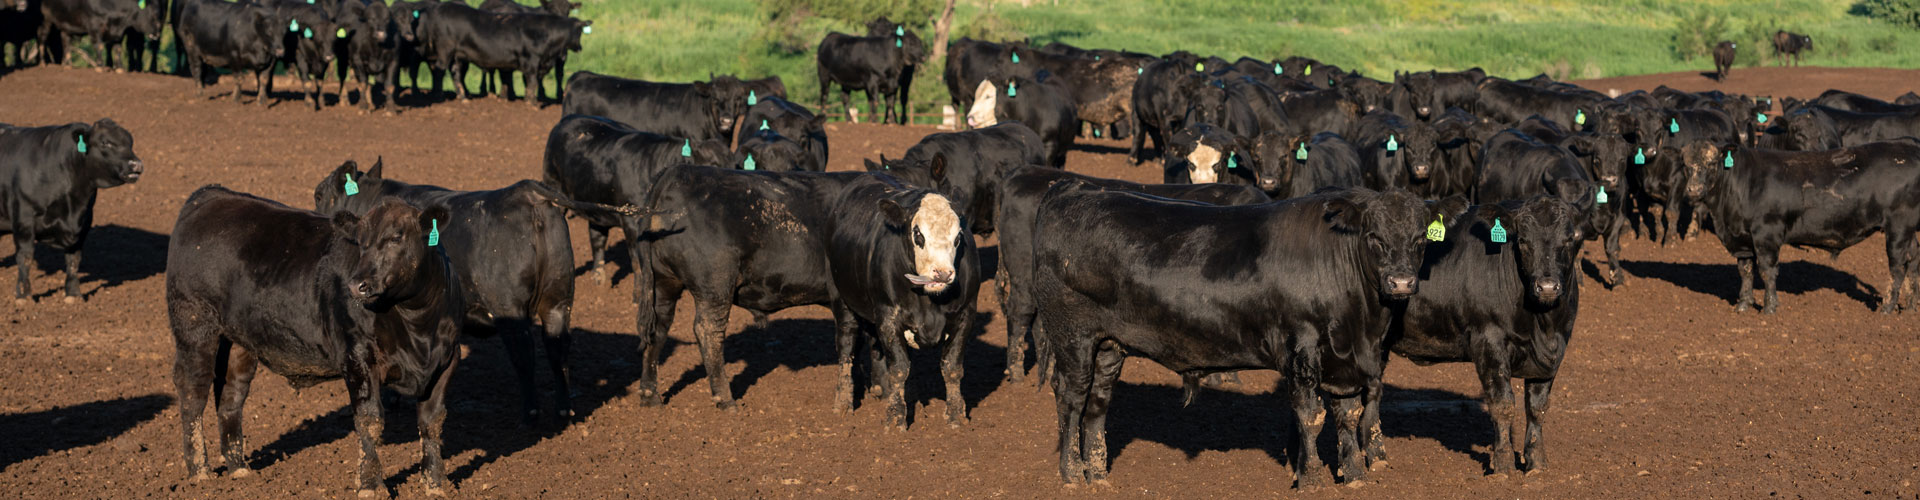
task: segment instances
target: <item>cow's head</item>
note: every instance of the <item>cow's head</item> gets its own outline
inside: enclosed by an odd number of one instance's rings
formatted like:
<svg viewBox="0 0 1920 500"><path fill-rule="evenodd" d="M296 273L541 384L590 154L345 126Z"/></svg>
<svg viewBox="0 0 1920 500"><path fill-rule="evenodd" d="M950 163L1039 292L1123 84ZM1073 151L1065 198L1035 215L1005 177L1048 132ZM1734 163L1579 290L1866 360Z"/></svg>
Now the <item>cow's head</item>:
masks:
<svg viewBox="0 0 1920 500"><path fill-rule="evenodd" d="M591 31L592 21L588 20L569 18L570 25L567 37L567 50L571 52L581 52L583 49L583 35Z"/></svg>
<svg viewBox="0 0 1920 500"><path fill-rule="evenodd" d="M453 224L445 207L435 206L423 211L396 199L384 199L362 218L347 212L337 212L332 219L335 231L347 235L349 241L357 248L358 258L347 285L352 296L366 304L393 303L418 295L428 283L429 266L441 265L441 254L429 245L439 244L439 234Z"/></svg>
<svg viewBox="0 0 1920 500"><path fill-rule="evenodd" d="M1841 147L1842 143L1838 132L1827 112L1817 107L1807 107L1775 119L1784 131L1790 145L1798 149L1807 151L1832 149Z"/></svg>
<svg viewBox="0 0 1920 500"><path fill-rule="evenodd" d="M878 207L886 218L891 233L898 237L899 247L909 256L913 267L904 277L912 286L931 294L943 293L953 285L956 276L964 238L971 238L960 216L945 196L923 189L916 189L896 196L880 199Z"/></svg>
<svg viewBox="0 0 1920 500"><path fill-rule="evenodd" d="M812 164L816 157L807 153L801 144L770 129L757 131L741 140L738 150L737 159L733 166L740 169L749 170L781 172L794 171L821 171L821 166Z"/></svg>
<svg viewBox="0 0 1920 500"><path fill-rule="evenodd" d="M1205 77L1197 78L1189 77L1182 80L1180 90L1186 96L1183 123L1187 125L1196 124L1223 125L1226 117L1227 97L1224 81Z"/></svg>
<svg viewBox="0 0 1920 500"><path fill-rule="evenodd" d="M284 50L284 38L280 35L288 30L287 20L280 17L270 8L257 4L241 4L243 8L238 20L240 26L251 27L257 40L265 41L265 46L248 46L253 50L262 50L277 57ZM332 32L325 35L331 36ZM316 32L316 36L322 35Z"/></svg>
<svg viewBox="0 0 1920 500"><path fill-rule="evenodd" d="M64 129L65 134L47 139L56 142L54 146L74 154L78 164L76 170L93 180L95 187L104 188L136 182L144 172L142 160L133 152L134 140L131 134L112 120L104 118L91 124L73 124Z"/></svg>
<svg viewBox="0 0 1920 500"><path fill-rule="evenodd" d="M384 181L382 157L367 171L360 171L356 162L348 160L324 177L316 187L314 192L315 212L330 213L346 211L358 214L366 213L380 197L380 193Z"/></svg>
<svg viewBox="0 0 1920 500"><path fill-rule="evenodd" d="M558 16L570 17L574 14L574 10L578 8L581 4L567 0L541 0L542 9L548 13Z"/></svg>
<svg viewBox="0 0 1920 500"><path fill-rule="evenodd" d="M1382 295L1392 299L1405 299L1417 292L1419 271L1423 263L1430 223L1455 219L1465 212L1469 205L1465 197L1457 195L1435 202L1425 202L1404 189L1395 188L1389 191L1377 192L1361 189L1351 189L1327 198L1323 217L1336 232L1358 235L1365 239L1364 260L1372 281Z"/></svg>
<svg viewBox="0 0 1920 500"><path fill-rule="evenodd" d="M1434 101L1435 71L1405 74L1401 84L1407 94L1407 99L1412 108L1414 117L1423 120L1429 119L1434 113L1441 110L1435 109Z"/></svg>
<svg viewBox="0 0 1920 500"><path fill-rule="evenodd" d="M989 79L981 81L974 93L974 99L972 107L967 111L966 120L968 128L982 128L994 125L998 122L997 112L999 99L1001 98L1004 86ZM1011 80L1008 81L1015 84L1016 94L1013 98L1017 98L1018 83Z"/></svg>
<svg viewBox="0 0 1920 500"><path fill-rule="evenodd" d="M1574 270L1584 237L1582 233L1583 220L1577 208L1555 197L1541 196L1526 200L1510 200L1499 204L1481 205L1478 216L1489 229L1497 225L1507 233L1507 241L1517 252L1516 259L1522 281L1531 300L1542 305L1553 305L1576 284L1572 281L1578 278Z"/></svg>
<svg viewBox="0 0 1920 500"><path fill-rule="evenodd" d="M409 42L415 42L420 18L433 3L429 0L421 0L415 1L401 0L393 3L390 10L402 40Z"/></svg>
<svg viewBox="0 0 1920 500"><path fill-rule="evenodd" d="M1223 129L1204 123L1193 123L1171 136L1166 168L1170 171L1185 175L1190 183L1202 183L1225 182L1228 176L1253 177L1252 173L1244 173L1239 169L1251 169L1253 161L1245 152L1250 149L1244 140Z"/></svg>
<svg viewBox="0 0 1920 500"><path fill-rule="evenodd" d="M710 76L709 82L692 82L695 92L708 99L709 111L713 121L710 126L722 136L729 136L735 122L745 111L745 99L748 91L743 83L736 77L730 75Z"/></svg>
<svg viewBox="0 0 1920 500"><path fill-rule="evenodd" d="M1727 172L1735 168L1740 168L1739 153L1740 146L1736 143L1719 144L1712 141L1696 140L1681 146L1680 152L1684 177L1684 197L1689 200L1699 200L1707 195L1709 191L1718 185ZM1731 158L1733 166L1728 166Z"/></svg>
<svg viewBox="0 0 1920 500"><path fill-rule="evenodd" d="M1254 140L1251 151L1255 166L1254 175L1256 187L1270 195L1277 196L1290 185L1297 172L1305 168L1311 153L1310 138L1304 135L1297 135L1277 130L1268 130L1263 132Z"/></svg>
<svg viewBox="0 0 1920 500"><path fill-rule="evenodd" d="M336 19L320 16L315 20L310 21L291 18L287 21L289 25L284 37L280 37L283 43L291 41L293 50L313 67L301 67L300 71L311 72L324 72L326 63L332 62L335 57L334 45L339 30L351 31L356 29L344 24L358 19L357 14L347 14L353 7L342 7L343 13ZM349 6L356 2L348 2Z"/></svg>
<svg viewBox="0 0 1920 500"><path fill-rule="evenodd" d="M384 2L375 1L366 3L361 8L360 24L352 29L360 32L362 36L371 35L376 43L385 44L392 30L396 29L393 17L393 10ZM346 2L346 4L353 4L359 2Z"/></svg>
<svg viewBox="0 0 1920 500"><path fill-rule="evenodd" d="M168 9L166 0L146 0L137 3L137 10L132 19L134 29L144 34L150 40L160 40ZM24 11L30 0L18 0L16 9Z"/></svg>
<svg viewBox="0 0 1920 500"><path fill-rule="evenodd" d="M880 154L880 161L864 160L866 171L885 173L913 186L944 191L949 184L946 177L947 169L947 162L944 155L936 154L929 159L920 161L910 160L904 158L890 160Z"/></svg>
<svg viewBox="0 0 1920 500"><path fill-rule="evenodd" d="M872 37L893 36L896 28L901 26L883 15L866 23L867 31L865 36Z"/></svg>
<svg viewBox="0 0 1920 500"><path fill-rule="evenodd" d="M1439 154L1439 136L1430 124L1420 121L1411 121L1399 133L1399 152L1403 156L1399 159L1413 182L1424 182L1431 178L1434 170L1438 168L1444 160ZM1385 151L1384 146L1381 151L1390 155L1395 152Z"/></svg>
<svg viewBox="0 0 1920 500"><path fill-rule="evenodd" d="M1625 185L1625 172L1633 157L1635 149L1618 135L1584 134L1569 138L1563 145L1581 159L1585 171L1598 183L1607 190L1610 197L1618 197L1624 193Z"/></svg>

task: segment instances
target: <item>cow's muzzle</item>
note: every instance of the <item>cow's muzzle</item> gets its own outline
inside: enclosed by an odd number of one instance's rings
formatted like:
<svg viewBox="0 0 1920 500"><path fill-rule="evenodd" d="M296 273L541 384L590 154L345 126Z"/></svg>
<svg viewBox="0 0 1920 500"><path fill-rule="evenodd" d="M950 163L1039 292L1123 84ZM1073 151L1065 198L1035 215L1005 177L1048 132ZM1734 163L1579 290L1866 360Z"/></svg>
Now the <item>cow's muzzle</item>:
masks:
<svg viewBox="0 0 1920 500"><path fill-rule="evenodd" d="M942 270L940 271L935 271L931 277L912 274L908 274L904 275L911 284L921 287L932 293L938 293L944 291L952 282L955 276L955 272L951 270Z"/></svg>
<svg viewBox="0 0 1920 500"><path fill-rule="evenodd" d="M1557 301L1561 294L1563 289L1559 281L1551 280L1537 281L1533 288L1533 293L1536 300L1544 304L1551 304Z"/></svg>
<svg viewBox="0 0 1920 500"><path fill-rule="evenodd" d="M1431 169L1430 165L1422 164L1416 164L1411 169L1412 176L1417 180L1425 180L1429 178L1431 174Z"/></svg>
<svg viewBox="0 0 1920 500"><path fill-rule="evenodd" d="M123 177L126 182L132 182L137 181L144 171L143 162L138 160L128 162L128 169Z"/></svg>
<svg viewBox="0 0 1920 500"><path fill-rule="evenodd" d="M1411 275L1388 275L1385 280L1385 289L1387 294L1393 298L1405 298L1414 294L1417 290L1417 279Z"/></svg>

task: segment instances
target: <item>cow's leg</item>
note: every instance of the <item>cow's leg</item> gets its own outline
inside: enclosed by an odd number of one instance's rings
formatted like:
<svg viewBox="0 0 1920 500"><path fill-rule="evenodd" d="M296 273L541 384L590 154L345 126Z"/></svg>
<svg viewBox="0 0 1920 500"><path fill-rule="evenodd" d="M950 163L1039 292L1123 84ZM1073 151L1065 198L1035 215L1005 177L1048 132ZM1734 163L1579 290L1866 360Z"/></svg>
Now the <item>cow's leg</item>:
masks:
<svg viewBox="0 0 1920 500"><path fill-rule="evenodd" d="M1360 440L1366 455L1367 465L1370 470L1381 470L1387 466L1387 456L1384 450L1384 435L1381 427L1380 406L1384 393L1382 377L1370 377L1364 394L1365 402L1360 424ZM1384 368L1387 356L1383 352L1382 365Z"/></svg>
<svg viewBox="0 0 1920 500"><path fill-rule="evenodd" d="M1778 260L1779 245L1769 243L1764 240L1757 245L1755 252L1759 273L1765 284L1764 305L1760 311L1764 314L1773 314L1777 312L1778 304L1777 294Z"/></svg>
<svg viewBox="0 0 1920 500"><path fill-rule="evenodd" d="M1674 230L1676 215L1670 205L1663 204L1660 208L1660 228L1659 241L1662 247L1668 246L1671 241L1671 236Z"/></svg>
<svg viewBox="0 0 1920 500"><path fill-rule="evenodd" d="M723 343L732 301L732 292L730 289L717 292L700 293L696 291L696 302L694 328L709 382L712 400L719 409L730 411L739 411L731 393L728 375L725 370ZM735 283L730 279L718 279L717 283Z"/></svg>
<svg viewBox="0 0 1920 500"><path fill-rule="evenodd" d="M524 98L536 111L542 107L542 97L543 93L541 80L545 73L541 70L537 69L522 71L525 82L525 89Z"/></svg>
<svg viewBox="0 0 1920 500"><path fill-rule="evenodd" d="M570 366L569 361L572 340L570 330L570 305L555 305L545 313L542 323L545 331L544 346L555 387L554 399L555 403L555 417L563 424L571 421L573 414L571 410Z"/></svg>
<svg viewBox="0 0 1920 500"><path fill-rule="evenodd" d="M868 109L872 112L883 116L882 123L884 125L887 119L886 115L880 106L881 101L876 98L877 93L870 85L869 90L865 91L866 96L869 103Z"/></svg>
<svg viewBox="0 0 1920 500"><path fill-rule="evenodd" d="M73 44L69 43L69 54L75 53L79 54L86 63L97 71L104 71L105 67L92 55L91 51L81 48L74 47ZM105 37L98 34L88 34L89 40L98 46ZM63 42L71 42L71 39L64 39ZM71 64L71 59L68 63Z"/></svg>
<svg viewBox="0 0 1920 500"><path fill-rule="evenodd" d="M1526 381L1526 412L1527 418L1526 441L1521 463L1528 474L1547 469L1544 457L1543 425L1549 406L1549 397L1555 379L1530 379Z"/></svg>
<svg viewBox="0 0 1920 500"><path fill-rule="evenodd" d="M173 310L192 306L170 304L170 321L174 334L176 353L173 365L173 379L178 400L182 429L184 461L189 478L196 480L209 478L203 434L202 418L211 386L214 385L216 364L215 360L220 342L218 328L205 323L213 320L211 314L199 315Z"/></svg>
<svg viewBox="0 0 1920 500"><path fill-rule="evenodd" d="M1138 165L1141 161L1141 151L1145 138L1144 125L1140 122L1137 111L1132 117L1137 132L1130 137L1130 146L1128 152L1128 157L1129 165Z"/></svg>
<svg viewBox="0 0 1920 500"><path fill-rule="evenodd" d="M841 412L851 412L854 400L853 364L856 344L860 333L858 317L842 303L836 302L831 305L836 325L835 342L837 356L840 366L840 379L835 391L834 410Z"/></svg>
<svg viewBox="0 0 1920 500"><path fill-rule="evenodd" d="M669 339L668 333L675 317L675 308L682 294L683 288L679 283L660 283L657 279L653 284L636 280L634 287L651 286L654 290L650 302L641 302L638 307L647 308L648 313L639 315L637 328L640 335L639 353L641 357L639 382L640 386L635 392L641 406L654 406L663 402L663 395L657 388L658 371ZM641 259L635 258L636 265L647 265ZM636 276L643 275L636 270Z"/></svg>
<svg viewBox="0 0 1920 500"><path fill-rule="evenodd" d="M1105 485L1109 469L1105 419L1110 408L1113 391L1125 362L1125 352L1117 342L1109 340L1101 344L1095 353L1092 379L1082 417L1081 441L1086 457L1085 467L1088 479L1096 484Z"/></svg>
<svg viewBox="0 0 1920 500"><path fill-rule="evenodd" d="M1306 489L1324 486L1329 482L1320 470L1323 466L1316 449L1315 443L1325 421L1326 413L1319 394L1317 384L1309 381L1317 381L1319 373L1313 373L1313 378L1305 380L1290 373L1288 379L1290 402L1296 420L1295 431L1295 440L1291 454L1296 489ZM1312 354L1317 357L1319 353L1315 349ZM1296 351L1295 356L1304 354Z"/></svg>
<svg viewBox="0 0 1920 500"><path fill-rule="evenodd" d="M1514 471L1515 463L1513 431L1518 430L1512 425L1520 418L1513 400L1510 371L1504 350L1494 346L1494 341L1484 340L1502 338L1503 332L1485 331L1469 342L1474 346L1469 354L1477 370L1483 390L1484 406L1494 423L1495 433L1489 457L1490 476L1501 479Z"/></svg>
<svg viewBox="0 0 1920 500"><path fill-rule="evenodd" d="M254 75L256 84L256 98L255 103L264 106L270 104L270 78L271 65L267 69L254 71Z"/></svg>
<svg viewBox="0 0 1920 500"><path fill-rule="evenodd" d="M844 87L841 90L843 110L848 114L850 122L858 123L857 112L850 103L851 95L851 90Z"/></svg>
<svg viewBox="0 0 1920 500"><path fill-rule="evenodd" d="M1882 300L1878 307L1878 311L1884 314L1896 312L1901 309L1908 271L1913 264L1915 249L1914 231L1903 229L1915 227L1912 223L1903 224L1899 221L1890 221L1883 226L1887 228L1886 234L1887 258L1890 276L1890 285L1882 295Z"/></svg>
<svg viewBox="0 0 1920 500"><path fill-rule="evenodd" d="M587 231L589 242L591 259L590 264L594 282L601 284L611 286L605 268L605 256L609 234L612 226L601 226L588 224ZM635 250L629 248L630 252ZM638 274L637 268L634 272Z"/></svg>
<svg viewBox="0 0 1920 500"><path fill-rule="evenodd" d="M1064 483L1070 487L1086 481L1087 463L1082 453L1083 447L1082 435L1083 415L1092 387L1095 347L1086 343L1093 333L1076 328L1072 332L1073 345L1062 346L1056 356L1058 365L1053 372L1059 433L1057 446L1059 454L1059 472Z"/></svg>
<svg viewBox="0 0 1920 500"><path fill-rule="evenodd" d="M883 375L884 381L884 390L887 406L885 425L888 430L906 431L910 416L904 393L904 386L912 363L905 345L904 335L913 335L906 328L899 310L889 312L876 329L876 347L882 354L876 357L875 370Z"/></svg>
<svg viewBox="0 0 1920 500"><path fill-rule="evenodd" d="M999 268L995 280L999 288L1003 315L1005 317L1007 334L1006 345L1007 350L1005 375L1008 382L1018 382L1022 380L1026 372L1024 359L1031 326L1034 322L1036 312L1029 297L1024 296L1024 290L1017 285L1009 282L1006 260L1004 256L1000 261ZM1036 358L1041 354L1036 351Z"/></svg>
<svg viewBox="0 0 1920 500"><path fill-rule="evenodd" d="M242 88L240 74L232 74L230 79L231 79L234 86L234 89L232 93L231 100L236 103L241 102Z"/></svg>
<svg viewBox="0 0 1920 500"><path fill-rule="evenodd" d="M1736 255L1736 265L1740 278L1740 286L1736 297L1735 312L1744 312L1750 310L1753 304L1753 286L1755 258L1750 255Z"/></svg>
<svg viewBox="0 0 1920 500"><path fill-rule="evenodd" d="M466 62L454 61L449 65L451 73L452 81L458 97L462 101L469 101L470 97L466 89L465 81L466 71Z"/></svg>
<svg viewBox="0 0 1920 500"><path fill-rule="evenodd" d="M221 451L231 476L244 477L253 474L244 457L245 443L243 432L243 409L257 365L254 355L244 349L233 346L229 340L222 338L219 342L219 347L215 361L217 365L225 365L223 370L217 368L215 372L224 372L224 376L215 380L216 408L220 419Z"/></svg>
<svg viewBox="0 0 1920 500"><path fill-rule="evenodd" d="M1335 411L1333 412L1340 462L1339 472L1342 479L1348 486L1359 486L1366 478L1367 472L1365 452L1359 438L1360 426L1365 408L1364 402L1365 394L1334 398Z"/></svg>
<svg viewBox="0 0 1920 500"><path fill-rule="evenodd" d="M420 401L417 406L417 421L422 449L421 468L426 493L430 496L444 496L450 483L445 474L442 453L444 423L446 412L445 395L448 384L458 360L456 355L445 368L441 369L438 378L428 392L428 396Z"/></svg>
<svg viewBox="0 0 1920 500"><path fill-rule="evenodd" d="M37 233L37 228L16 226L12 235L16 248L15 261L17 269L16 294L15 305L24 305L30 302L29 294L31 289L30 275L32 269L35 265L34 246L35 241L32 236Z"/></svg>
<svg viewBox="0 0 1920 500"><path fill-rule="evenodd" d="M1628 277L1626 272L1621 267L1619 254L1621 247L1621 235L1627 214L1619 213L1606 228L1603 228L1603 238L1604 248L1610 270L1610 276L1611 286L1616 287L1624 285Z"/></svg>
<svg viewBox="0 0 1920 500"><path fill-rule="evenodd" d="M359 75L361 102L361 107L364 112L372 112L375 108L373 94L373 87L374 75L363 71L358 71Z"/></svg>
<svg viewBox="0 0 1920 500"><path fill-rule="evenodd" d="M946 344L943 346L941 372L945 386L945 402L948 412L947 419L950 426L956 428L968 422L966 399L963 396L961 384L964 374L963 354L972 324L972 311L968 309L960 320L949 323L948 330L944 336Z"/></svg>
<svg viewBox="0 0 1920 500"><path fill-rule="evenodd" d="M537 399L538 390L535 385L533 370L535 347L531 337L533 326L531 318L520 316L516 313L512 315L501 315L494 318L496 333L501 339L516 376L522 401L522 413L521 426L530 427L538 422L539 406Z"/></svg>
<svg viewBox="0 0 1920 500"><path fill-rule="evenodd" d="M371 360L350 360L350 364L361 365L348 367L345 377L352 407L355 430L360 446L356 482L359 497L386 496L382 482L383 470L380 465L377 451L384 429L384 421L379 383L368 373L372 369L364 364ZM353 347L353 349L372 349L370 345Z"/></svg>

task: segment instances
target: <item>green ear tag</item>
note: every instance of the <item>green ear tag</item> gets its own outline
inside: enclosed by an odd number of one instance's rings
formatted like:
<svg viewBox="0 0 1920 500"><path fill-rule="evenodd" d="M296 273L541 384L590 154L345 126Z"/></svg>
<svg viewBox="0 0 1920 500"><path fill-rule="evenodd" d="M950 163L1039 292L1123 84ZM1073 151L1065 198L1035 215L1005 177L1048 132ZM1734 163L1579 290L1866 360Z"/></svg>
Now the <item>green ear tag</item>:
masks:
<svg viewBox="0 0 1920 500"><path fill-rule="evenodd" d="M582 34L592 34L592 26L582 26ZM418 16L418 12L415 13L416 19Z"/></svg>
<svg viewBox="0 0 1920 500"><path fill-rule="evenodd" d="M1283 69L1280 64L1276 63L1273 66L1273 74L1278 75L1283 74Z"/></svg>
<svg viewBox="0 0 1920 500"><path fill-rule="evenodd" d="M1386 143L1386 150L1391 152L1396 151L1400 148L1394 135L1390 135L1388 140Z"/></svg>
<svg viewBox="0 0 1920 500"><path fill-rule="evenodd" d="M763 120L761 126L760 124L759 130L769 130L770 128L767 120Z"/></svg>
<svg viewBox="0 0 1920 500"><path fill-rule="evenodd" d="M897 26L895 32L896 36L904 36L904 27L902 26Z"/></svg>
<svg viewBox="0 0 1920 500"><path fill-rule="evenodd" d="M1234 169L1238 168L1237 161L1237 154L1230 154L1228 160L1227 164L1229 169Z"/></svg>
<svg viewBox="0 0 1920 500"><path fill-rule="evenodd" d="M1435 221L1429 224L1426 231L1426 237L1429 241L1438 242L1445 240L1445 228L1442 222L1443 216L1437 216Z"/></svg>
<svg viewBox="0 0 1920 500"><path fill-rule="evenodd" d="M1308 159L1308 151L1303 142L1297 149L1294 156L1298 160L1303 160L1303 161Z"/></svg>
<svg viewBox="0 0 1920 500"><path fill-rule="evenodd" d="M1017 87L1013 82L1009 82L1007 89L1007 97L1017 97Z"/></svg>
<svg viewBox="0 0 1920 500"><path fill-rule="evenodd" d="M310 39L313 37L313 33L310 27L308 28L303 28L302 34L304 38Z"/></svg>
<svg viewBox="0 0 1920 500"><path fill-rule="evenodd" d="M146 6L146 0L139 0L137 3L137 7L140 9L144 9Z"/></svg>
<svg viewBox="0 0 1920 500"><path fill-rule="evenodd" d="M343 28L338 28L336 31L336 38L343 38L347 37L347 31Z"/></svg>
<svg viewBox="0 0 1920 500"><path fill-rule="evenodd" d="M295 20L290 20L289 27L289 32L295 32L299 31L299 24L296 18Z"/></svg>
<svg viewBox="0 0 1920 500"><path fill-rule="evenodd" d="M1608 203L1609 198L1605 190L1604 186L1600 186L1597 192L1596 197L1596 202L1600 204Z"/></svg>
<svg viewBox="0 0 1920 500"><path fill-rule="evenodd" d="M692 151L690 145L690 139L683 141L683 146L680 152L682 157L691 157Z"/></svg>
<svg viewBox="0 0 1920 500"><path fill-rule="evenodd" d="M1136 70L1136 74L1143 74L1144 72L1144 67L1137 67Z"/></svg>
<svg viewBox="0 0 1920 500"><path fill-rule="evenodd" d="M753 158L749 152L743 164L743 168L748 171L752 171L756 170L756 162Z"/></svg>
<svg viewBox="0 0 1920 500"><path fill-rule="evenodd" d="M1093 133L1096 138L1100 138L1102 135L1102 131L1099 129L1095 129L1094 128Z"/></svg>
<svg viewBox="0 0 1920 500"><path fill-rule="evenodd" d="M416 19L420 18L420 11L416 10L412 12L412 17ZM308 0L310 4L313 0Z"/></svg>
<svg viewBox="0 0 1920 500"><path fill-rule="evenodd" d="M1670 119L1669 130L1670 134L1677 134L1681 128L1677 122L1677 119Z"/></svg>
<svg viewBox="0 0 1920 500"><path fill-rule="evenodd" d="M84 134L77 137L77 143L76 148L77 152L83 154L87 153L88 147L84 138Z"/></svg>
<svg viewBox="0 0 1920 500"><path fill-rule="evenodd" d="M1490 231L1490 240L1495 243L1506 243L1508 240L1507 230L1503 226L1500 220L1496 218L1493 226Z"/></svg>
<svg viewBox="0 0 1920 500"><path fill-rule="evenodd" d="M1204 70L1204 63L1196 63L1195 70L1197 72L1203 72Z"/></svg>
<svg viewBox="0 0 1920 500"><path fill-rule="evenodd" d="M1011 60L1012 63L1016 64L1020 63L1020 58L1019 58L1017 53L1012 53Z"/></svg>
<svg viewBox="0 0 1920 500"><path fill-rule="evenodd" d="M345 180L343 190L346 196L350 196L357 195L360 191L357 183L351 178L351 174L344 174Z"/></svg>
<svg viewBox="0 0 1920 500"><path fill-rule="evenodd" d="M430 219L432 226L427 237L427 246L431 247L438 246L440 235L437 226L437 219Z"/></svg>
<svg viewBox="0 0 1920 500"><path fill-rule="evenodd" d="M1578 125L1583 125L1587 122L1586 116L1582 110L1576 108L1576 114L1574 118L1574 122Z"/></svg>
<svg viewBox="0 0 1920 500"><path fill-rule="evenodd" d="M1310 76L1311 74L1312 66L1309 64L1304 67L1303 72L1303 76Z"/></svg>
<svg viewBox="0 0 1920 500"><path fill-rule="evenodd" d="M904 47L903 46L903 41L902 39L897 37L895 43L896 48Z"/></svg>
<svg viewBox="0 0 1920 500"><path fill-rule="evenodd" d="M1101 60L1102 56L1096 54L1095 59L1097 61Z"/></svg>
<svg viewBox="0 0 1920 500"><path fill-rule="evenodd" d="M1757 122L1762 124L1767 123L1768 119L1767 115L1763 113L1756 113L1756 118Z"/></svg>
<svg viewBox="0 0 1920 500"><path fill-rule="evenodd" d="M758 101L756 92L751 90L750 91L747 97L747 104L750 106L756 105Z"/></svg>
<svg viewBox="0 0 1920 500"><path fill-rule="evenodd" d="M1634 158L1634 165L1644 165L1646 162L1646 157L1644 154L1644 148L1637 148L1636 154Z"/></svg>
<svg viewBox="0 0 1920 500"><path fill-rule="evenodd" d="M1724 159L1723 164L1723 168L1729 169L1733 167L1735 163L1735 161L1731 154L1731 152L1727 152Z"/></svg>

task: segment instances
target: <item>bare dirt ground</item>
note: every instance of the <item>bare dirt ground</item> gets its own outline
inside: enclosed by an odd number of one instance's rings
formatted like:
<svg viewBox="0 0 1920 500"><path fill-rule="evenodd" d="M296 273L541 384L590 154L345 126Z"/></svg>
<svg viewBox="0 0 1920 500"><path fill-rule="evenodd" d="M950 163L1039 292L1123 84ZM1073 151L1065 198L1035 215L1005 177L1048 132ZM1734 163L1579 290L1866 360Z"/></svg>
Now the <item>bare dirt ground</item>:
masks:
<svg viewBox="0 0 1920 500"><path fill-rule="evenodd" d="M1873 238L1837 258L1792 249L1784 257L1780 315L1735 314L1731 306L1737 284L1733 261L1711 236L1667 248L1632 239L1623 253L1633 280L1611 291L1597 282L1598 244L1587 245L1582 316L1557 386L1547 430L1549 469L1530 476L1495 481L1484 476L1494 435L1469 364L1419 366L1396 358L1388 370L1384 423L1391 463L1364 485L1295 493L1283 457L1290 426L1272 371L1248 372L1243 386L1205 392L1192 408L1180 408L1176 375L1144 359L1129 360L1110 418L1113 486L1062 490L1056 477L1054 407L1050 392L1001 382L1005 332L992 292L977 304L988 320L969 342L964 389L972 423L956 430L941 424L940 389L931 354L921 353L910 392L920 418L905 434L881 430L881 406L870 399L850 416L829 409L835 381L829 314L816 306L781 312L762 330L736 312L727 345L734 390L747 410L731 415L712 408L684 309L661 373L668 404L642 408L626 395L637 374L630 276L623 267L611 289L580 277L574 317L578 422L563 429L520 430L517 392L498 340L475 338L453 381L446 434L448 469L460 496L486 498L739 497L1049 497L1614 498L1914 497L1920 489L1920 319L1873 314L1874 295L1887 287L1883 238ZM545 136L560 110L491 99L407 109L396 117L335 106L316 113L292 101L268 108L195 98L190 82L168 76L38 67L0 76L0 122L39 125L113 117L134 133L148 172L137 184L103 192L82 270L86 303L59 302L56 252L42 251L32 283L38 304L0 306L0 496L98 498L349 498L354 452L345 392L337 382L295 392L278 375L257 378L245 419L254 477L185 481L162 290L167 235L182 200L198 186L215 182L305 207L317 179L344 160L386 159L389 177L466 189L488 189L538 176ZM1832 86L1888 98L1916 87L1920 72L1870 69L1737 69L1724 88L1733 92L1811 97ZM932 128L832 124L833 169L857 169L861 159L899 155ZM383 461L393 492L420 496L412 402L390 399ZM1128 167L1120 141L1093 141L1070 155L1070 170L1150 182L1160 178L1155 166ZM1695 72L1581 82L1595 88L1717 88ZM575 222L576 261L585 260L584 228ZM0 282L11 283L15 259L0 260Z"/></svg>

